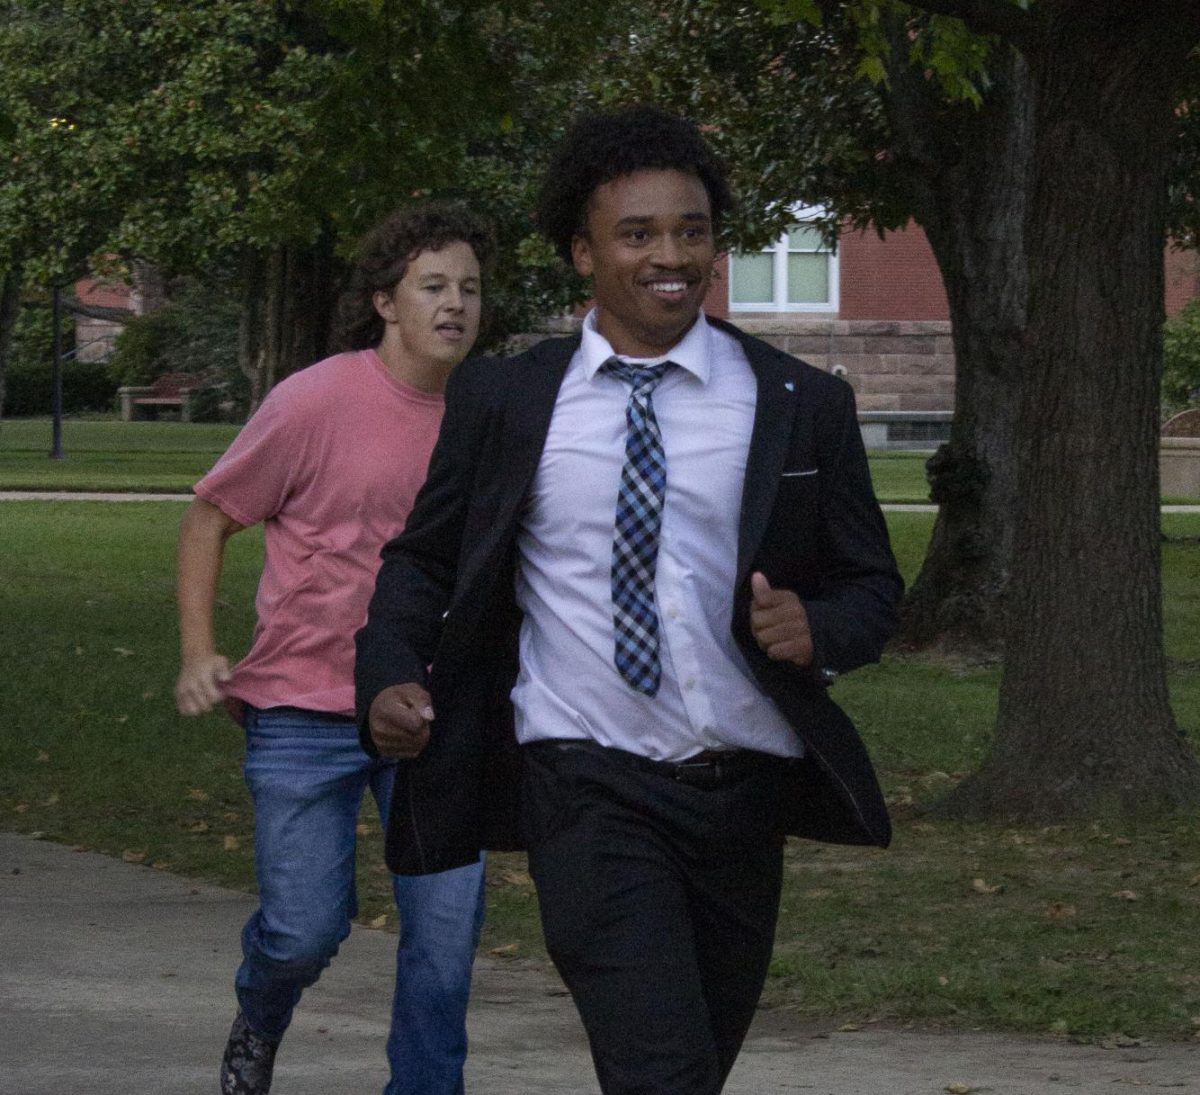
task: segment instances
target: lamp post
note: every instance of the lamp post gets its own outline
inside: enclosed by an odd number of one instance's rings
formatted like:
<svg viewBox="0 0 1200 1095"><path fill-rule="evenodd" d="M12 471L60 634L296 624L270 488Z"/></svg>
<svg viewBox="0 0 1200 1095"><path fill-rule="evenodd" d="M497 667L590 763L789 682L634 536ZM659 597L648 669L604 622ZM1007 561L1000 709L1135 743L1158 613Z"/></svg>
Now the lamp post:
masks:
<svg viewBox="0 0 1200 1095"><path fill-rule="evenodd" d="M50 459L59 460L64 458L62 443L62 405L63 401L62 362L62 286L56 281L52 289L53 362L52 369L52 445L49 455Z"/></svg>
<svg viewBox="0 0 1200 1095"><path fill-rule="evenodd" d="M64 459L62 443L63 383L62 320L62 285L60 272L52 283L52 325L53 347L52 382L52 442L49 458L55 460ZM67 118L56 116L49 118L50 129L62 133L72 133L77 126ZM53 145L56 162L58 159L57 136Z"/></svg>

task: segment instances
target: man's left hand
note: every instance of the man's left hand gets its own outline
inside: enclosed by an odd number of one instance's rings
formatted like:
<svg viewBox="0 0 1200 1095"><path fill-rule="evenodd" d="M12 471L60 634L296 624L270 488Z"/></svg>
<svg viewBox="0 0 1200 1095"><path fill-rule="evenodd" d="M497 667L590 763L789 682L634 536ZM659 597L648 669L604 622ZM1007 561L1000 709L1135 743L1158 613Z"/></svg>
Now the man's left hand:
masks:
<svg viewBox="0 0 1200 1095"><path fill-rule="evenodd" d="M809 667L813 658L813 645L805 608L795 592L787 589L773 589L762 572L754 572L751 577L752 599L750 619L752 633L760 648L773 660L789 661L800 667Z"/></svg>

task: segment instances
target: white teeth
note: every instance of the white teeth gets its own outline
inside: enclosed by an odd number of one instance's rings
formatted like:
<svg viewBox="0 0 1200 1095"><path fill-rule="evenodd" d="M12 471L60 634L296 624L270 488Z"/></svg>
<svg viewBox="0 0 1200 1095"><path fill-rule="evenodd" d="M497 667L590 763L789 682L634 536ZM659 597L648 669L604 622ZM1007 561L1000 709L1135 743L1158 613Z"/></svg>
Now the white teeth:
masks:
<svg viewBox="0 0 1200 1095"><path fill-rule="evenodd" d="M678 282L666 282L652 283L652 287L657 291L664 292L675 292L682 291L687 287L685 282L680 281Z"/></svg>

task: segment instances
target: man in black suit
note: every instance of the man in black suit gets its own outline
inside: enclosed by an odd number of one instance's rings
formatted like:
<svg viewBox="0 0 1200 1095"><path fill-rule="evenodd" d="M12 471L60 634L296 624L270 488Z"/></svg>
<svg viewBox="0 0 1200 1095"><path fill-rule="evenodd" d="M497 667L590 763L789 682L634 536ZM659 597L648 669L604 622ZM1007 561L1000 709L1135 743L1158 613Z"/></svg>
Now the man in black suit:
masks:
<svg viewBox="0 0 1200 1095"><path fill-rule="evenodd" d="M720 1091L751 1021L771 956L786 832L839 842L887 845L891 830L871 765L853 726L826 694L835 675L876 659L895 625L900 583L870 479L849 386L701 313L715 258L714 232L732 201L719 163L693 124L651 107L583 117L569 132L549 170L539 202L539 224L564 257L593 282L595 306L577 338L545 341L514 358L468 361L453 374L428 479L403 534L387 545L367 623L358 636L358 704L365 748L405 759L388 830L388 862L396 872L422 873L474 862L483 848L527 847L549 952L576 1001L605 1095L709 1095Z"/></svg>

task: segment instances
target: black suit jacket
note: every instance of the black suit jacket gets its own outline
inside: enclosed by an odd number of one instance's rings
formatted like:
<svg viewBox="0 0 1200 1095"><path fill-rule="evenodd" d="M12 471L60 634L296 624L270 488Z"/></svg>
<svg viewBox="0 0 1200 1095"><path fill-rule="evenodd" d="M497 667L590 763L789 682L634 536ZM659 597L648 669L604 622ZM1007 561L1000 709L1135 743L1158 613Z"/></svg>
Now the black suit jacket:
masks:
<svg viewBox="0 0 1200 1095"><path fill-rule="evenodd" d="M515 539L526 498L538 465L561 379L580 340L550 339L515 357L469 360L455 370L446 389L446 412L427 478L403 533L386 545L366 624L357 636L357 704L364 748L375 754L365 721L374 696L390 685L413 681L427 684L437 716L424 754L400 765L387 837L387 863L397 873L425 873L475 862L481 848L518 849L519 752L515 744L509 693L516 677L520 614L514 602ZM830 677L877 659L894 626L902 587L872 488L849 385L725 324L716 323L742 343L759 388L743 493L732 631L755 677L806 744L806 758L794 767L796 785L786 831L826 841L887 845L891 826L868 755L853 725L827 694ZM760 569L774 586L796 590L808 611L815 652L812 670L769 660L749 632L750 573Z"/></svg>

